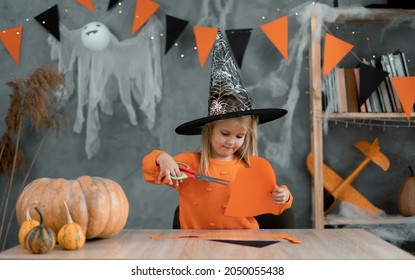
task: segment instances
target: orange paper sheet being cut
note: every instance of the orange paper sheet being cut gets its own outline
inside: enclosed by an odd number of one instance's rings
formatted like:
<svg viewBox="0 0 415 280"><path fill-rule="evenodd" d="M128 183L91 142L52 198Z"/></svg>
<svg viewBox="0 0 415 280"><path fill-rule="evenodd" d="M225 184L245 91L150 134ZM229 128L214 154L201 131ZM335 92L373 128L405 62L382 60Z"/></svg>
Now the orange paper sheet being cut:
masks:
<svg viewBox="0 0 415 280"><path fill-rule="evenodd" d="M237 174L235 179L231 186L231 195L225 211L225 216L244 217L250 217L268 213L279 215L282 211L283 206L274 202L270 196L270 193L277 187L276 180L276 176L272 167L265 159L258 157L251 157L250 161L251 165L250 169L241 167Z"/></svg>
<svg viewBox="0 0 415 280"><path fill-rule="evenodd" d="M203 234L187 235L163 236L150 236L150 238L155 239L161 239L184 238L203 238L207 239L228 238L243 238L264 239L285 239L292 243L297 244L301 244L302 242L295 237L291 236L287 234L250 234L246 233L248 234L215 233L207 233Z"/></svg>

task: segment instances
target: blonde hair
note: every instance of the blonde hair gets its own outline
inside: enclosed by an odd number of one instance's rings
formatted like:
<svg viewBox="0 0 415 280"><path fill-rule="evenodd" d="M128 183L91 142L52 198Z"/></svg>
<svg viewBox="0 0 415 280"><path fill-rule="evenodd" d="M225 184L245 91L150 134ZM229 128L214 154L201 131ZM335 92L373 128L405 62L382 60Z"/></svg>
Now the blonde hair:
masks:
<svg viewBox="0 0 415 280"><path fill-rule="evenodd" d="M253 115L247 115L234 118L236 120L247 129L244 141L242 145L234 154L243 162L245 166L249 167L249 157L258 155L257 146L257 131L258 117ZM201 137L201 152L199 172L208 176L209 160L213 153L211 143L211 141L213 130L217 121L205 124L202 130Z"/></svg>

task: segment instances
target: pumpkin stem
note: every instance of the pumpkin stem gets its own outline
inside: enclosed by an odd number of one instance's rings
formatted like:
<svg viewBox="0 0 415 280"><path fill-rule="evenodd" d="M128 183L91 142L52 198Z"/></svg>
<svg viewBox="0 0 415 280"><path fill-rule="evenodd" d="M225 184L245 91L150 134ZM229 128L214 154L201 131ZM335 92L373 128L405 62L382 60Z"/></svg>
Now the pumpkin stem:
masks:
<svg viewBox="0 0 415 280"><path fill-rule="evenodd" d="M38 203L38 201L34 201L34 202L30 204L31 205L27 207L26 212L26 220L31 221L29 220L33 220L32 219L30 215L30 207L32 206L36 206Z"/></svg>
<svg viewBox="0 0 415 280"><path fill-rule="evenodd" d="M72 224L73 222L73 221L68 208L66 203L65 201L63 202L66 209L67 215L67 219L69 224Z"/></svg>
<svg viewBox="0 0 415 280"><path fill-rule="evenodd" d="M410 171L410 176L413 177L414 176L414 172L411 166L408 166L408 167Z"/></svg>
<svg viewBox="0 0 415 280"><path fill-rule="evenodd" d="M39 223L41 224L39 225L43 225L43 216L41 212L37 206L34 207L37 212L38 212L40 219Z"/></svg>

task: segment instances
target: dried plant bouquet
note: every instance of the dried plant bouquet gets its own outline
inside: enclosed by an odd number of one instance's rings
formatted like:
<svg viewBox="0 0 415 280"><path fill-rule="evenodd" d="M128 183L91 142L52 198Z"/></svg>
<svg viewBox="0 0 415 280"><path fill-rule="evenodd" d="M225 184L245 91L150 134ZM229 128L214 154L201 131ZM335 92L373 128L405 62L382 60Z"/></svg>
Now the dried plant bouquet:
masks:
<svg viewBox="0 0 415 280"><path fill-rule="evenodd" d="M16 174L24 176L23 182L18 191L19 195L24 186L45 139L47 130L52 129L58 133L59 129L59 122L57 117L59 114L63 115L65 120L68 120L66 113L62 106L61 102L65 86L65 79L64 75L53 67L46 66L33 69L28 75L26 80L18 78L15 78L6 84L12 88L9 108L5 120L6 129L0 139L0 176L7 176L7 183L3 192L0 207L1 220L0 231L0 239L2 246L0 251L4 250L10 225L16 208L12 208L7 225L5 230L7 212L13 186L13 180ZM36 152L28 168L25 168L25 158L24 153L20 146L20 142L22 131L24 121L30 121L31 126L35 129L37 133L44 133L38 145Z"/></svg>

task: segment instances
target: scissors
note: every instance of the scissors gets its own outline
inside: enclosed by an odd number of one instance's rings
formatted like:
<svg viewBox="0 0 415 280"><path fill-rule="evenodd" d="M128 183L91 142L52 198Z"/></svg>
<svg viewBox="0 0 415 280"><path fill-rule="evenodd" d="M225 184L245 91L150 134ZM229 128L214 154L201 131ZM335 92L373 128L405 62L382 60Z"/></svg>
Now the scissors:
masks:
<svg viewBox="0 0 415 280"><path fill-rule="evenodd" d="M181 162L176 162L179 166L179 170L181 171L180 176L172 176L171 179L174 180L181 180L190 178L191 179L197 178L203 180L223 185L228 185L230 181L222 179L203 175L197 173L190 168L190 166L185 163Z"/></svg>

